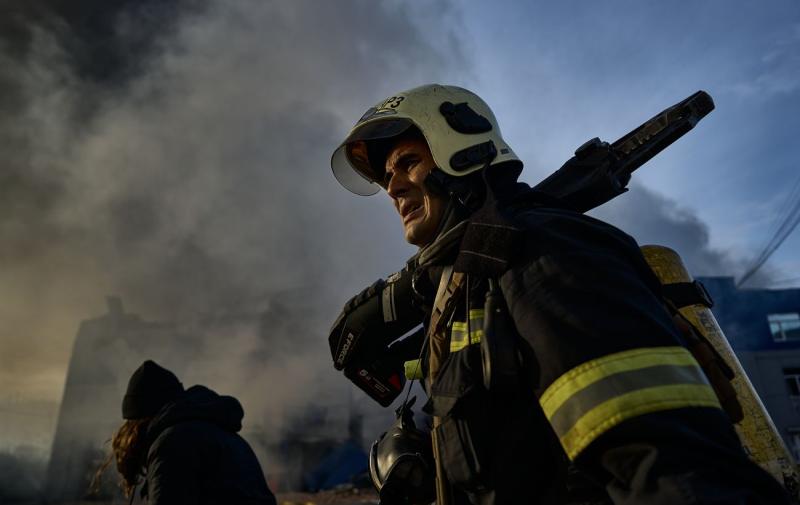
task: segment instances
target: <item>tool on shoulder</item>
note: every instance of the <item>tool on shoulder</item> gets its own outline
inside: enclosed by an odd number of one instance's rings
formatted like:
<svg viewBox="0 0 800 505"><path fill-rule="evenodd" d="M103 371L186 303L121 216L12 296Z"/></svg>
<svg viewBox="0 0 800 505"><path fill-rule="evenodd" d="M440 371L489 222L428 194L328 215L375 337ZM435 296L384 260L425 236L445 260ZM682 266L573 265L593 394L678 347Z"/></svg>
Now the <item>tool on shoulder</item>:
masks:
<svg viewBox="0 0 800 505"><path fill-rule="evenodd" d="M588 141L577 149L574 156L555 172L536 185L535 189L560 199L576 211L585 212L605 203L627 191L626 187L633 172L689 131L704 117L714 109L714 101L705 91L699 91L663 111L611 144L595 138Z"/></svg>

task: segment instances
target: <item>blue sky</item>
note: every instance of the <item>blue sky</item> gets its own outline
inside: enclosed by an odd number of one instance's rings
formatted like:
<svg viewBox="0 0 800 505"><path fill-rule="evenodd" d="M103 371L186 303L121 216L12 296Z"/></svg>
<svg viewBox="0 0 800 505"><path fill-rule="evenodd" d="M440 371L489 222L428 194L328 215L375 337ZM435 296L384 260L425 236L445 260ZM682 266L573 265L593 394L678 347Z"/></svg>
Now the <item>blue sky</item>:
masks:
<svg viewBox="0 0 800 505"><path fill-rule="evenodd" d="M457 4L450 22L465 27L456 34L463 41L471 75L464 79L493 106L507 138L528 165L524 177L532 183L561 165L575 147L594 135L611 142L660 110L701 88L713 96L717 107L699 126L637 172L634 181L670 200L708 226L710 248L735 258L737 267L760 251L792 184L800 177L800 148L796 139L800 131L800 3L793 1L759 2L704 1L700 2L465 2ZM767 264L775 280L800 276L800 233L794 232ZM670 244L673 238L653 230L637 232L636 223L626 222L635 236L644 234Z"/></svg>

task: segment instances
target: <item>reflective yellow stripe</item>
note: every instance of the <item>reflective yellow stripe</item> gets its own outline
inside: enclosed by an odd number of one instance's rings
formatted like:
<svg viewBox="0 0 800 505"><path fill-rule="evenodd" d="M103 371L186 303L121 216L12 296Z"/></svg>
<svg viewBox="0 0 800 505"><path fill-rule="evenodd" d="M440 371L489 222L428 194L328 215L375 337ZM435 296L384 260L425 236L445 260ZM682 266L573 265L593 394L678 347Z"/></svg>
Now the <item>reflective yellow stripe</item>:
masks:
<svg viewBox="0 0 800 505"><path fill-rule="evenodd" d="M719 407L719 402L697 362L684 347L661 347L657 348L643 348L617 353L584 363L564 374L548 387L540 399L543 410L560 439L569 457L574 458L597 437L612 427L629 418L656 411L696 406Z"/></svg>
<svg viewBox="0 0 800 505"><path fill-rule="evenodd" d="M423 376L421 363L419 359L404 362L404 374L407 380L422 380Z"/></svg>
<svg viewBox="0 0 800 505"><path fill-rule="evenodd" d="M669 364L674 365L697 365L696 361L684 347L665 347L663 348L642 348L613 354L584 363L562 375L548 387L541 397L540 402L545 412L548 417L576 392L597 381L615 373L657 365Z"/></svg>
<svg viewBox="0 0 800 505"><path fill-rule="evenodd" d="M484 309L472 309L469 313L470 320L469 329L471 330L469 335L467 335L467 326L466 322L454 322L451 327L450 342L449 352L457 352L467 347L468 345L480 343L483 336L483 327ZM423 380L422 367L419 363L418 359L404 362L404 374L408 380Z"/></svg>
<svg viewBox="0 0 800 505"><path fill-rule="evenodd" d="M608 430L627 419L653 412L690 407L712 407L721 408L713 389L707 385L681 384L650 388L632 392L616 397L601 404L588 412L565 434L559 437L562 445L570 459L573 459L594 440Z"/></svg>
<svg viewBox="0 0 800 505"><path fill-rule="evenodd" d="M471 330L468 336L467 331L468 325L464 322L454 322L451 327L450 346L450 352L457 352L472 344L480 343L483 333L483 325L484 309L472 309L470 312L470 318L469 329Z"/></svg>

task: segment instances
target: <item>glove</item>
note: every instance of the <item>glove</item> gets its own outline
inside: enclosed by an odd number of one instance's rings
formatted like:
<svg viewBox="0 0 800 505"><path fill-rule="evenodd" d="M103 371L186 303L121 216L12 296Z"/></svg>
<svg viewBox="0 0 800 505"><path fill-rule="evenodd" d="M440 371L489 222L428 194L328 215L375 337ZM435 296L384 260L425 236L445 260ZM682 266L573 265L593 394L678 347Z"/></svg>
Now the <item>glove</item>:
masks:
<svg viewBox="0 0 800 505"><path fill-rule="evenodd" d="M376 316L380 314L382 293L386 285L384 280L380 279L349 300L345 305L331 328L329 335L329 342L335 369L342 370L359 353L369 362L386 347L381 336L377 327L379 322ZM363 338L367 329L373 329L373 335Z"/></svg>
<svg viewBox="0 0 800 505"><path fill-rule="evenodd" d="M423 322L424 313L417 303L413 287L414 269L408 266L402 270L390 276L385 280L380 279L349 300L344 307L334 323L329 334L329 343L335 368L340 371L355 360L364 363L372 362L383 355L388 345L404 335Z"/></svg>

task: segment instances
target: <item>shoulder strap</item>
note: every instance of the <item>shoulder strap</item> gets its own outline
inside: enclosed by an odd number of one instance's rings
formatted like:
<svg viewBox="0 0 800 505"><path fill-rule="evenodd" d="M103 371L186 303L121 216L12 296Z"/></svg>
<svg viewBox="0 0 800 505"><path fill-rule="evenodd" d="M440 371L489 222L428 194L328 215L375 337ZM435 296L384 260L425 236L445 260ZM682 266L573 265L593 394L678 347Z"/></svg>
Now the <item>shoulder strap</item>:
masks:
<svg viewBox="0 0 800 505"><path fill-rule="evenodd" d="M674 323L686 341L686 347L695 358L707 377L719 400L721 405L733 423L739 423L744 417L743 408L731 381L735 378L735 372L705 336L703 332L692 323L687 317L682 314L668 298L663 298L673 317Z"/></svg>
<svg viewBox="0 0 800 505"><path fill-rule="evenodd" d="M448 266L443 270L429 323L428 332L428 339L430 347L428 379L433 382L442 364L449 354L448 334L446 330L447 321L454 311L456 303L463 288L465 276L462 272L453 272L453 266Z"/></svg>
<svg viewBox="0 0 800 505"><path fill-rule="evenodd" d="M428 328L428 339L430 347L428 381L432 384L442 364L449 353L449 342L446 324L453 312L457 301L464 285L465 275L460 272L454 272L453 266L447 266L442 273ZM439 428L441 420L438 416L434 416L431 434L436 473L436 505L448 505L452 503L452 496L444 471Z"/></svg>

